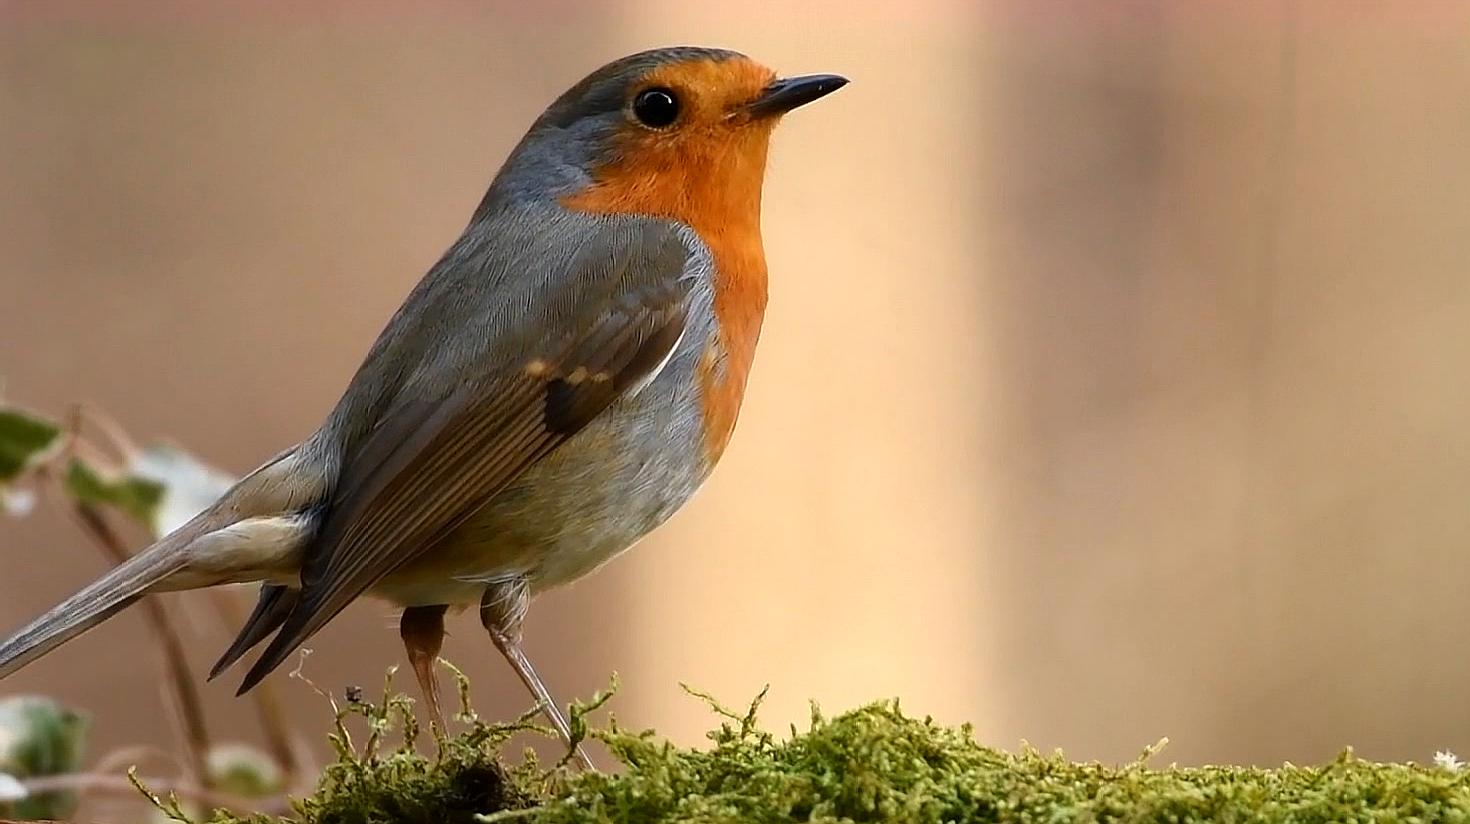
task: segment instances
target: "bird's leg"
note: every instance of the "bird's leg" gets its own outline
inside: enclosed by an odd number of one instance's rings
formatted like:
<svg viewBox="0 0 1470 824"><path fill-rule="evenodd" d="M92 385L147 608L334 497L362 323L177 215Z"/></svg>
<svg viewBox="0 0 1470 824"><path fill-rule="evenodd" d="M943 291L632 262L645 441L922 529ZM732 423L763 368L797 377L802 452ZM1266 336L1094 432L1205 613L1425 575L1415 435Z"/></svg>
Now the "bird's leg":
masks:
<svg viewBox="0 0 1470 824"><path fill-rule="evenodd" d="M432 722L441 733L447 731L440 707L437 674L435 665L441 649L444 635L444 616L447 609L445 605L407 607L400 618L400 632L408 657L430 713Z"/></svg>
<svg viewBox="0 0 1470 824"><path fill-rule="evenodd" d="M481 619L497 648L505 658L542 708L543 713L569 747L573 746L570 726L566 718L521 648L521 629L530 599L529 585L522 578L513 581L493 584L486 590L481 603ZM578 743L574 753L587 770L595 770L594 764Z"/></svg>

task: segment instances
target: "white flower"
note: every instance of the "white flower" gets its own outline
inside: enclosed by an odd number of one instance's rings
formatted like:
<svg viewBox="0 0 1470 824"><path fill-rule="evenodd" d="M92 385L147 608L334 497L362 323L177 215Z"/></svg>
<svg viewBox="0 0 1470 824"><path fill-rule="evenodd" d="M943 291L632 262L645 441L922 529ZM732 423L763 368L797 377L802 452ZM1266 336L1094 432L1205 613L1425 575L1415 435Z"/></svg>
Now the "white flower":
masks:
<svg viewBox="0 0 1470 824"><path fill-rule="evenodd" d="M1437 767L1453 772L1457 772L1465 768L1466 764L1459 759L1454 753L1447 751L1439 751L1435 753L1434 762Z"/></svg>
<svg viewBox="0 0 1470 824"><path fill-rule="evenodd" d="M0 486L0 511L13 517L20 518L30 514L34 509L36 501L36 495L33 489Z"/></svg>
<svg viewBox="0 0 1470 824"><path fill-rule="evenodd" d="M25 787L14 777L5 773L0 773L0 802L17 801L26 798L29 794Z"/></svg>
<svg viewBox="0 0 1470 824"><path fill-rule="evenodd" d="M191 455L173 447L161 444L149 447L131 458L128 474L160 483L164 486L164 493L153 519L154 535L161 536L173 531L220 498L236 482L234 477L203 463Z"/></svg>

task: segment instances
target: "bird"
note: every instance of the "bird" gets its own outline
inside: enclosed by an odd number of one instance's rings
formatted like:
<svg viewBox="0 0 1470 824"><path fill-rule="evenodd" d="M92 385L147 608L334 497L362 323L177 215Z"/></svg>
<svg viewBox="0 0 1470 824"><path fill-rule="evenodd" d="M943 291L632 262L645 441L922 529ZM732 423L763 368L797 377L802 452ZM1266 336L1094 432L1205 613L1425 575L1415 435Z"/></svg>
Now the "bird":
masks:
<svg viewBox="0 0 1470 824"><path fill-rule="evenodd" d="M400 608L400 638L433 722L444 728L435 668L448 614L476 608L486 632L564 742L574 742L569 724L522 648L522 626L533 597L597 570L666 521L696 493L723 456L736 425L767 305L768 275L761 231L761 202L770 136L783 115L847 85L847 78L829 74L784 77L736 50L679 45L638 52L601 66L552 101L510 152L462 232L415 286L383 329L320 428L243 477L217 501L0 643L0 680L153 593L259 582L256 607L209 674L212 680L264 642L237 693L251 690L359 596L383 599Z"/></svg>

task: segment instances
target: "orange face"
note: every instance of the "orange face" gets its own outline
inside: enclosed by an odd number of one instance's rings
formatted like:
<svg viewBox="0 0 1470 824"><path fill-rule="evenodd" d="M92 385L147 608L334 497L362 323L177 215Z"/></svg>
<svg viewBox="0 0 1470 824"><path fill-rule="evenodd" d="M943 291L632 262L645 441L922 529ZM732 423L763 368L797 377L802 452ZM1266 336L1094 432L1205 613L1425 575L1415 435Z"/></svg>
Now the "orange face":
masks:
<svg viewBox="0 0 1470 824"><path fill-rule="evenodd" d="M704 352L699 366L706 458L711 464L720 458L733 432L759 335L767 296L767 275L760 230L761 194L771 130L784 112L840 87L846 80L825 74L777 82L775 72L741 55L671 61L653 68L628 87L620 125L614 129L606 160L591 170L592 184L560 200L567 208L585 212L635 214L676 220L692 228L710 250L714 264L714 311L718 325L717 338Z"/></svg>
<svg viewBox="0 0 1470 824"><path fill-rule="evenodd" d="M726 59L696 59L655 67L630 89L624 108L624 122L612 138L611 162L593 171L594 185L564 200L566 206L587 211L632 213L671 218L701 230L735 222L754 225L758 219L768 140L776 117L751 117L744 108L757 99L775 78L774 72L748 59L739 57Z"/></svg>

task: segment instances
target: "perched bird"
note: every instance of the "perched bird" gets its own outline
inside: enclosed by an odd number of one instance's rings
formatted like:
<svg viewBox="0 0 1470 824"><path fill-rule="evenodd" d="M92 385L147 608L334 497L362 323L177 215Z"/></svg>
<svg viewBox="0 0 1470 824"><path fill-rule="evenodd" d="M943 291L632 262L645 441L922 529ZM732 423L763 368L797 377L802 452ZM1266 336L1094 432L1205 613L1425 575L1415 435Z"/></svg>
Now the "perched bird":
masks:
<svg viewBox="0 0 1470 824"><path fill-rule="evenodd" d="M551 103L510 155L462 234L416 286L376 341L336 406L316 433L252 471L214 504L0 644L0 679L105 620L148 593L263 581L257 606L211 673L212 678L274 633L239 690L248 691L357 597L368 593L402 606L401 638L433 718L442 725L435 671L447 610L476 605L491 638L567 741L570 727L521 648L522 622L533 595L589 574L663 522L691 497L721 458L736 422L767 301L767 274L760 229L760 205L769 136L781 116L846 84L838 75L783 78L736 51L677 46L634 54L595 71Z"/></svg>

